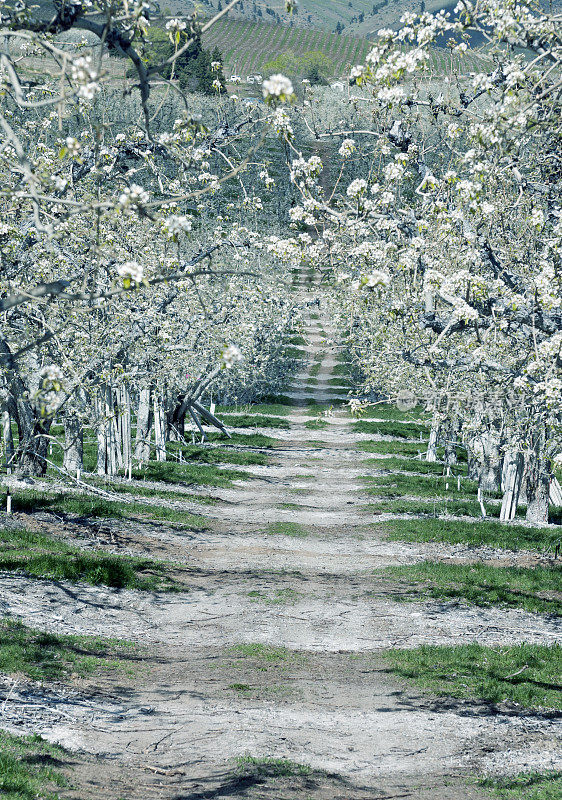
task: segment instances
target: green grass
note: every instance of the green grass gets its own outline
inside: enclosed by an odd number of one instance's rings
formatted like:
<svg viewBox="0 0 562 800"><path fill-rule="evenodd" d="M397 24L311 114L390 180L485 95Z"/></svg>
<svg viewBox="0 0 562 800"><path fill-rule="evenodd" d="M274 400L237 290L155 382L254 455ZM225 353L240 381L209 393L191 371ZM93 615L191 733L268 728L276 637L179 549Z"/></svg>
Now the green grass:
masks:
<svg viewBox="0 0 562 800"><path fill-rule="evenodd" d="M283 354L283 358L289 359L302 360L305 355L305 350L294 346L289 346L284 349Z"/></svg>
<svg viewBox="0 0 562 800"><path fill-rule="evenodd" d="M418 459L400 458L392 456L387 458L381 459L377 458L367 459L362 462L366 465L372 466L380 470L397 471L438 475L443 475L445 470L445 465L441 462L428 462ZM466 464L456 464L451 469L452 474L449 480L452 481L458 474L466 476L467 468Z"/></svg>
<svg viewBox="0 0 562 800"><path fill-rule="evenodd" d="M350 380L345 377L335 377L333 378L329 378L326 382L329 386L333 386L340 387L348 390L351 386Z"/></svg>
<svg viewBox="0 0 562 800"><path fill-rule="evenodd" d="M115 588L128 588L155 591L172 590L178 587L176 582L167 575L170 565L148 559L133 557L113 555L98 552L90 553L84 552L54 537L20 528L18 529L0 529L0 570L21 572L31 577L82 582L94 585L104 585Z"/></svg>
<svg viewBox="0 0 562 800"><path fill-rule="evenodd" d="M147 487L141 479L125 483L121 482L98 480L89 478L88 482L105 489L115 494L135 495L143 497L154 498L156 497L169 500L187 501L210 505L218 503L217 498L177 491L172 488L157 488Z"/></svg>
<svg viewBox="0 0 562 800"><path fill-rule="evenodd" d="M417 565L389 567L382 574L407 582L401 597L406 600L418 600L422 597L443 600L460 600L480 607L497 606L508 608L522 608L529 612L562 616L562 566L525 568L519 567L494 567L479 563L467 565L424 562Z"/></svg>
<svg viewBox="0 0 562 800"><path fill-rule="evenodd" d="M251 658L266 662L282 662L291 661L295 658L295 654L287 648L282 646L276 646L260 643L241 643L230 647L228 651L241 658Z"/></svg>
<svg viewBox="0 0 562 800"><path fill-rule="evenodd" d="M316 382L316 378L318 375L320 371L321 365L321 361L316 361L311 367L309 371L309 375L311 379L315 379L313 381L309 381L309 383L315 384Z"/></svg>
<svg viewBox="0 0 562 800"><path fill-rule="evenodd" d="M457 516L467 516L481 519L481 509L477 500L454 500L442 498L438 498L434 500L412 500L390 499L368 504L367 509L373 513L405 514L428 515L440 517L446 514ZM500 511L500 504L493 505L485 503L487 517L499 517Z"/></svg>
<svg viewBox="0 0 562 800"><path fill-rule="evenodd" d="M427 444L426 442L385 441L363 441L355 443L354 447L358 450L369 453L388 454L398 454L406 456L416 456L421 452L425 452Z"/></svg>
<svg viewBox="0 0 562 800"><path fill-rule="evenodd" d="M452 544L467 544L474 547L487 546L515 551L525 549L544 551L552 551L561 539L561 533L555 529L528 527L520 525L508 525L499 522L482 520L473 522L437 519L413 519L411 520L392 520L385 523L385 531L389 540L416 542L444 542Z"/></svg>
<svg viewBox="0 0 562 800"><path fill-rule="evenodd" d="M72 675L85 676L100 672L124 667L130 670L133 645L128 642L98 637L59 635L38 631L27 627L19 622L7 619L0 619L0 672L5 675L13 675L22 674L35 680L68 680Z"/></svg>
<svg viewBox="0 0 562 800"><path fill-rule="evenodd" d="M263 602L269 605L295 604L302 597L302 593L299 592L290 588L283 588L270 593L263 592L259 590L252 590L246 594L252 602Z"/></svg>
<svg viewBox="0 0 562 800"><path fill-rule="evenodd" d="M293 334L285 340L285 343L290 345L299 346L303 347L307 345L307 341L302 335L298 334Z"/></svg>
<svg viewBox="0 0 562 800"><path fill-rule="evenodd" d="M219 441L224 445L242 445L246 447L251 447L265 449L275 448L279 445L279 441L271 437L261 434L248 434L232 433L230 439L221 433L210 433L206 435L209 442L215 442Z"/></svg>
<svg viewBox="0 0 562 800"><path fill-rule="evenodd" d="M57 800L56 789L66 787L68 783L59 768L68 754L61 748L48 743L36 735L21 737L13 735L4 731L0 731L0 794L4 800Z"/></svg>
<svg viewBox="0 0 562 800"><path fill-rule="evenodd" d="M497 778L487 778L480 781L481 786L489 790L492 795L503 800L560 800L562 796L562 772L551 772L549 773L525 773L514 776Z"/></svg>
<svg viewBox="0 0 562 800"><path fill-rule="evenodd" d="M224 469L211 464L186 464L169 461L163 462L151 461L140 469L134 469L132 474L135 479L145 479L189 486L208 486L230 488L234 480L248 479L248 474L242 471L228 468Z"/></svg>
<svg viewBox="0 0 562 800"><path fill-rule="evenodd" d="M268 778L304 776L308 776L312 773L312 769L307 765L291 761L287 759L281 759L269 757L257 757L246 755L235 758L237 771L247 776L251 776L257 778Z"/></svg>
<svg viewBox="0 0 562 800"><path fill-rule="evenodd" d="M12 497L12 507L14 511L20 511L30 513L38 511L47 511L74 516L125 519L140 517L200 528L206 525L207 521L204 517L181 510L136 502L129 503L61 493L51 495L35 490L17 490ZM0 502L5 502L5 492L0 492Z"/></svg>
<svg viewBox="0 0 562 800"><path fill-rule="evenodd" d="M349 377L350 369L348 363L340 363L335 364L332 370L332 375L340 377Z"/></svg>
<svg viewBox="0 0 562 800"><path fill-rule="evenodd" d="M328 422L320 417L315 419L309 420L305 422L304 427L308 429L315 430L322 430L328 428Z"/></svg>
<svg viewBox="0 0 562 800"><path fill-rule="evenodd" d="M359 420L353 423L353 430L359 433L376 434L406 439L420 439L420 433L425 438L428 434L428 429L424 424L404 422L406 423L395 422L391 420L381 422L366 420Z"/></svg>
<svg viewBox="0 0 562 800"><path fill-rule="evenodd" d="M525 644L513 646L487 647L476 644L455 646L423 646L415 649L386 651L382 656L388 661L390 671L405 679L414 681L419 687L438 695L497 703L508 700L525 708L562 710L562 647L558 645L535 645Z"/></svg>
<svg viewBox="0 0 562 800"><path fill-rule="evenodd" d="M220 416L222 414L231 414L235 412L253 413L261 415L277 415L284 416L290 413L290 404L276 403L258 403L254 404L248 404L241 406L217 406L215 413Z"/></svg>
<svg viewBox="0 0 562 800"><path fill-rule="evenodd" d="M254 427L267 428L274 428L286 430L290 428L290 423L284 419L279 419L275 417L249 413L247 414L221 414L221 420L227 427L242 428Z"/></svg>
<svg viewBox="0 0 562 800"><path fill-rule="evenodd" d="M291 522L284 522L280 521L278 522L270 523L267 527L267 533L271 535L284 535L297 538L303 538L309 535L306 528L297 523Z"/></svg>
<svg viewBox="0 0 562 800"><path fill-rule="evenodd" d="M182 445L174 442L167 445L170 454L178 454L181 449L182 455L186 462L205 463L210 464L257 465L265 465L269 462L266 454L249 451L247 452L236 450L232 448L202 445ZM154 461L149 463L154 464L173 463L171 462L158 462Z"/></svg>
<svg viewBox="0 0 562 800"><path fill-rule="evenodd" d="M460 492L457 488L457 482L456 478L434 475L412 475L390 474L385 476L375 477L367 477L362 479L368 484L363 491L372 496L391 498L401 498L407 494L417 498L440 497L462 498L468 493L477 493L477 483L466 478L462 478Z"/></svg>
<svg viewBox="0 0 562 800"><path fill-rule="evenodd" d="M369 407L360 414L360 420L378 419L392 421L407 421L416 422L427 419L429 423L429 416L420 405L408 411L403 411L391 404L383 403Z"/></svg>

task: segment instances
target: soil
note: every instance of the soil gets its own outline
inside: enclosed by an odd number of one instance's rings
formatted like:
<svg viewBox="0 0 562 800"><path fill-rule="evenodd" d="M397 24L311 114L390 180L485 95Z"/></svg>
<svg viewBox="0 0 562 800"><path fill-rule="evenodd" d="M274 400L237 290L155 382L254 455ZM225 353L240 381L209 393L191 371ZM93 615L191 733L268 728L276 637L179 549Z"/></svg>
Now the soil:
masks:
<svg viewBox="0 0 562 800"><path fill-rule="evenodd" d="M508 706L430 697L395 679L382 656L385 648L475 642L490 644L562 642L560 621L516 610L469 607L457 602L398 602L399 585L373 572L383 566L433 560L503 564L540 564L545 558L529 553L510 554L488 548L390 542L384 536L384 518L369 516L359 476L377 473L363 463L369 455L352 448L353 442L372 437L352 432L348 412L337 403L348 394L330 384L338 350L333 326L323 308L312 307L320 319L305 318L308 364L324 353L315 385L304 384L309 372L296 377L286 393L297 400L335 403L326 429L310 430L304 424L312 415L298 405L290 410L290 431L262 430L280 440L267 467L245 467L249 477L231 489L204 490L218 500L212 506L173 500L170 505L203 513L209 522L196 531L165 523L57 518L54 514L16 515L11 524L35 525L83 547L175 560L184 590L171 594L142 593L0 574L0 612L43 630L124 638L137 644L131 655L132 675L120 669L89 679L75 677L71 685L42 685L16 676L0 682L0 724L15 733L35 732L73 752L64 764L74 787L60 792L61 797L103 800L238 798L272 800L414 798L421 800L475 800L489 796L476 786L480 775L562 768L560 714L524 713ZM297 535L270 532L270 523L301 524ZM300 772L281 762L236 762L243 758L287 760L307 766ZM303 303L322 296L314 286L302 291Z"/></svg>

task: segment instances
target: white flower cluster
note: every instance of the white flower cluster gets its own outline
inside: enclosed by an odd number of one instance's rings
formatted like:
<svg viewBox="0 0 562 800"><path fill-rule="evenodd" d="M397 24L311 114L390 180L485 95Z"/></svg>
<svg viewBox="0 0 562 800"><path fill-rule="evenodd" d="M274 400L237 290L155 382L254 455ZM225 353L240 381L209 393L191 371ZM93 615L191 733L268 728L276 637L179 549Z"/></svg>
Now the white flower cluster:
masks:
<svg viewBox="0 0 562 800"><path fill-rule="evenodd" d="M360 82L362 78L366 71L365 67L362 65L357 65L352 67L350 71L349 79L351 83Z"/></svg>
<svg viewBox="0 0 562 800"><path fill-rule="evenodd" d="M79 98L86 100L92 100L100 88L97 78L98 78L97 70L93 67L91 57L88 56L84 57L81 56L73 61L71 65L71 78L75 83L79 84L78 93Z"/></svg>
<svg viewBox="0 0 562 800"><path fill-rule="evenodd" d="M134 261L127 261L117 267L117 271L119 275L123 280L126 283L134 282L138 284L142 281L144 273L143 266Z"/></svg>
<svg viewBox="0 0 562 800"><path fill-rule="evenodd" d="M192 231L193 221L191 217L186 215L171 215L164 221L163 226L169 238L176 239L179 234Z"/></svg>
<svg viewBox="0 0 562 800"><path fill-rule="evenodd" d="M361 278L361 288L373 289L379 287L387 288L392 280L389 274L379 270L375 270L368 275Z"/></svg>
<svg viewBox="0 0 562 800"><path fill-rule="evenodd" d="M312 187L315 183L315 178L319 175L323 168L322 160L317 156L313 156L307 160L300 156L291 163L290 177L292 182L298 185L302 188L307 187Z"/></svg>
<svg viewBox="0 0 562 800"><path fill-rule="evenodd" d="M212 83L213 88L218 91L221 91L223 87L221 81L218 79L214 79Z"/></svg>
<svg viewBox="0 0 562 800"><path fill-rule="evenodd" d="M350 138L346 138L342 143L338 151L339 155L343 158L347 158L351 156L355 150L355 140Z"/></svg>
<svg viewBox="0 0 562 800"><path fill-rule="evenodd" d="M57 410L58 396L63 390L63 374L61 370L57 365L52 364L42 367L38 374L38 390L35 398L40 401L42 415L48 415L52 414Z"/></svg>
<svg viewBox="0 0 562 800"><path fill-rule="evenodd" d="M45 388L58 385L60 387L63 380L63 372L57 365L51 364L52 365L47 365L41 368L39 372L39 381L42 387Z"/></svg>
<svg viewBox="0 0 562 800"><path fill-rule="evenodd" d="M313 215L301 206L296 206L289 209L289 215L293 223L302 223L312 225L315 223L315 219Z"/></svg>
<svg viewBox="0 0 562 800"><path fill-rule="evenodd" d="M294 133L289 116L285 110L281 108L276 109L271 118L271 124L279 135L285 135L289 138L292 138Z"/></svg>
<svg viewBox="0 0 562 800"><path fill-rule="evenodd" d="M365 179L357 178L352 181L347 188L346 193L348 197L353 198L357 198L366 192L367 188L367 182Z"/></svg>
<svg viewBox="0 0 562 800"><path fill-rule="evenodd" d="M81 147L80 142L74 137L68 136L65 141L65 146L69 156L75 157L79 154Z"/></svg>
<svg viewBox="0 0 562 800"><path fill-rule="evenodd" d="M186 29L186 21L175 18L168 21L165 26L166 30L171 31L182 31Z"/></svg>
<svg viewBox="0 0 562 800"><path fill-rule="evenodd" d="M301 261L301 250L299 245L295 239L282 239L276 236L270 236L267 245L267 250L274 255L283 261L288 262L293 265L298 265Z"/></svg>
<svg viewBox="0 0 562 800"><path fill-rule="evenodd" d="M269 102L285 102L294 98L294 90L291 80L282 74L275 74L263 82L262 90L264 99Z"/></svg>
<svg viewBox="0 0 562 800"><path fill-rule="evenodd" d="M239 348L235 344L231 344L224 348L221 354L221 358L224 363L224 365L227 369L231 369L235 364L243 360L243 356Z"/></svg>
<svg viewBox="0 0 562 800"><path fill-rule="evenodd" d="M132 184L131 186L126 188L120 196L118 202L121 209L135 209L147 204L149 201L149 192L142 187L136 184Z"/></svg>
<svg viewBox="0 0 562 800"><path fill-rule="evenodd" d="M275 181L268 173L267 169L262 169L259 174L260 179L264 182L265 186L269 189L275 185Z"/></svg>

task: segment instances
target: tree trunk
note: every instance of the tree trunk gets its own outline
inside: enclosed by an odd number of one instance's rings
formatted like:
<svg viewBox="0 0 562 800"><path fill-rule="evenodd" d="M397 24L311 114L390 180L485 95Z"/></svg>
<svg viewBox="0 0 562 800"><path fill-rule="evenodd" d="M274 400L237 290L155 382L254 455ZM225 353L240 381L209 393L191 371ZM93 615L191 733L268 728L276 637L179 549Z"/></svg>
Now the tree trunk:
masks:
<svg viewBox="0 0 562 800"><path fill-rule="evenodd" d="M526 520L531 523L543 525L548 523L549 484L550 479L548 463L544 455L545 432L543 428L540 432L536 432L533 437L533 447L529 459L526 484L527 492L527 509Z"/></svg>
<svg viewBox="0 0 562 800"><path fill-rule="evenodd" d="M432 421L429 438L428 446L426 456L426 462L437 462L437 445L439 433L439 423L438 419L435 415Z"/></svg>
<svg viewBox="0 0 562 800"><path fill-rule="evenodd" d="M16 455L17 467L17 474L22 475L43 476L47 470L48 435L50 430L52 420L36 419L32 429L22 438L20 433L20 441Z"/></svg>
<svg viewBox="0 0 562 800"><path fill-rule="evenodd" d="M9 412L6 408L2 413L3 441L6 468L13 468L13 463L15 451L12 429L12 420Z"/></svg>
<svg viewBox="0 0 562 800"><path fill-rule="evenodd" d="M185 394L183 394L178 396L173 407L167 415L167 423L169 439L175 441L181 440L184 436L185 427L186 409L184 405Z"/></svg>
<svg viewBox="0 0 562 800"><path fill-rule="evenodd" d="M150 458L150 444L152 423L151 394L151 385L147 383L141 386L139 393L139 401L137 415L137 421L135 445L135 460L144 462L148 462Z"/></svg>
<svg viewBox="0 0 562 800"><path fill-rule="evenodd" d="M63 418L65 441L63 460L63 467L69 474L76 475L78 470L83 471L83 430L81 421L78 415L70 413Z"/></svg>
<svg viewBox="0 0 562 800"><path fill-rule="evenodd" d="M105 385L100 388L97 400L97 411L98 425L97 429L98 451L97 474L112 476L117 473L117 450L115 412L112 387Z"/></svg>
<svg viewBox="0 0 562 800"><path fill-rule="evenodd" d="M510 521L515 518L518 505L524 467L524 459L521 453L509 452L505 454L502 480L503 488L503 495L500 513L500 521Z"/></svg>
<svg viewBox="0 0 562 800"><path fill-rule="evenodd" d="M488 433L482 436L483 460L481 467L479 479L479 487L485 492L490 493L494 493L500 488L501 480L501 462L497 439L492 434Z"/></svg>
<svg viewBox="0 0 562 800"><path fill-rule="evenodd" d="M154 420L155 438L156 460L161 462L166 461L165 434L165 417L162 405L162 400L161 396L158 392L154 392Z"/></svg>
<svg viewBox="0 0 562 800"><path fill-rule="evenodd" d="M131 408L129 387L126 385L120 387L120 428L123 468L127 474L132 464L131 424Z"/></svg>

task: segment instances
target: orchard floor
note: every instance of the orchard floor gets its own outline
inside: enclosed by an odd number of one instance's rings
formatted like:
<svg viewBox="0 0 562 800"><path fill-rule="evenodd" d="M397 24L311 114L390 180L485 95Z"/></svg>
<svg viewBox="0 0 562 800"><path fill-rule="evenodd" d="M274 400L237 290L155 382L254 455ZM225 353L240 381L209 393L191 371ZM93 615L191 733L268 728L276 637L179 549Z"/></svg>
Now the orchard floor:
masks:
<svg viewBox="0 0 562 800"><path fill-rule="evenodd" d="M363 437L352 431L350 415L340 406L347 389L334 386L334 368L338 364L334 330L322 306L310 305L305 325L304 363L319 364L313 383L305 370L286 391L295 403L288 412L290 431L262 431L279 439L268 466L247 467L248 478L233 489L212 489L215 505L195 507L209 522L199 530L184 530L165 523L75 522L63 527L53 514L33 515L19 520L55 532L82 547L168 559L192 567L180 593L160 594L29 579L4 573L0 577L0 612L41 630L125 638L135 643L133 676L122 673L45 686L17 677L0 681L0 726L16 733L34 732L69 749L72 788L60 791L60 797L102 800L237 798L279 800L378 799L467 800L489 797L475 782L481 775L562 769L560 715L525 712L474 701L431 697L394 678L381 654L385 648L475 642L485 645L562 642L560 620L521 611L430 601L402 604L395 599L396 585L373 574L375 568L428 560L521 564L541 561L538 556L448 545L395 543L384 538L384 518L374 527L359 477L376 471L352 445ZM326 427L310 430L310 399L335 406ZM314 287L300 290L304 304L320 296ZM187 499L170 505L193 510Z"/></svg>

